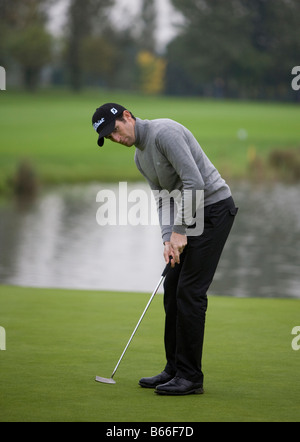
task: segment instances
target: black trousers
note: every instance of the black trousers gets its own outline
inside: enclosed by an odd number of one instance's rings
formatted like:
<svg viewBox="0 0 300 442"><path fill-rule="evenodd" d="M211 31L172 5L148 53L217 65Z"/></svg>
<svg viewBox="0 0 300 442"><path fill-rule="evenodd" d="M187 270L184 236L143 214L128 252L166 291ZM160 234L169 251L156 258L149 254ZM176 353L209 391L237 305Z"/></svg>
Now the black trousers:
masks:
<svg viewBox="0 0 300 442"><path fill-rule="evenodd" d="M165 330L165 347L167 362L165 370L169 374L179 376L191 381L203 383L204 376L202 370L202 355L206 314L208 302L207 297L207 290L211 284L225 244L233 224L237 209L231 196L230 198L208 206L204 208L204 230L201 236L188 236L188 243L180 257L180 264L169 271L165 279L164 286Z"/></svg>

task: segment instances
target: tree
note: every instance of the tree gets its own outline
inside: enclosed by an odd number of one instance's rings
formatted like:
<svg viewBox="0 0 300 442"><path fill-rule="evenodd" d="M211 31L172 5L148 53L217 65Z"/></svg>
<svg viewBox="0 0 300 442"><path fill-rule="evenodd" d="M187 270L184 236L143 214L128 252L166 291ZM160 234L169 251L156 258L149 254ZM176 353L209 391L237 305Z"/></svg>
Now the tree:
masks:
<svg viewBox="0 0 300 442"><path fill-rule="evenodd" d="M71 0L68 13L68 24L67 47L66 61L70 79L70 83L73 90L77 91L82 87L83 81L83 74L84 68L82 64L83 57L82 56L83 45L87 43L87 39L93 34L93 30L97 28L97 34L101 35L106 28L107 19L106 15L115 0ZM94 57L98 56L98 52L94 52Z"/></svg>
<svg viewBox="0 0 300 442"><path fill-rule="evenodd" d="M138 55L137 60L139 68L140 74L140 88L144 93L149 94L159 94L164 91L165 65L166 65L165 60L160 57L154 55L150 52L146 51L141 51Z"/></svg>
<svg viewBox="0 0 300 442"><path fill-rule="evenodd" d="M35 90L38 84L40 71L51 59L51 38L42 25L38 23L36 24L32 24L21 30L11 38L10 44L11 52L14 58L20 63L23 74L23 79L25 87L30 90Z"/></svg>
<svg viewBox="0 0 300 442"><path fill-rule="evenodd" d="M225 93L230 84L232 66L243 52L247 44L244 30L246 26L245 16L239 7L239 0L229 0L225 2L220 0L186 0L182 3L178 0L173 0L174 6L178 8L185 18L181 34L169 45L169 62L177 69L182 66L188 78L187 84L192 84L193 91L201 91L201 93L213 93L216 84L220 94Z"/></svg>
<svg viewBox="0 0 300 442"><path fill-rule="evenodd" d="M142 9L140 21L141 23L141 31L139 41L139 45L141 49L149 52L154 54L156 50L156 37L155 39L156 31L156 19L157 17L156 4L154 0L142 0Z"/></svg>
<svg viewBox="0 0 300 442"><path fill-rule="evenodd" d="M0 0L1 16L0 25L3 42L0 48L4 60L14 59L19 65L23 74L23 79L25 87L33 91L37 86L41 69L51 58L51 52L52 40L50 35L45 28L47 16L46 14L47 8L51 2L44 0L29 0L25 2L20 0L15 0L13 3L7 0Z"/></svg>
<svg viewBox="0 0 300 442"><path fill-rule="evenodd" d="M272 97L288 96L290 92L290 76L291 68L297 64L300 48L300 41L298 37L298 25L297 21L300 14L300 3L296 0L226 0L184 0L172 0L173 4L186 18L180 34L170 45L168 49L168 86L170 91L170 79L173 83L174 72L180 72L191 91L204 94L271 98Z"/></svg>
<svg viewBox="0 0 300 442"><path fill-rule="evenodd" d="M141 27L140 36L138 43L139 52L136 59L139 74L138 79L138 84L141 91L147 94L159 94L164 91L165 83L165 78L166 64L165 60L157 55L156 47L157 43L156 39L157 21L157 13L156 2L153 0L142 0L142 10L140 19Z"/></svg>
<svg viewBox="0 0 300 442"><path fill-rule="evenodd" d="M89 84L106 86L111 87L125 88L127 90L136 90L138 85L138 70L136 61L138 50L136 42L128 30L117 32L112 28L108 28L104 34L94 34L87 37L83 40L81 48L81 59L82 71L85 77L85 81Z"/></svg>
<svg viewBox="0 0 300 442"><path fill-rule="evenodd" d="M246 8L251 25L249 37L250 37L252 56L248 56L248 61L245 67L252 74L254 81L259 89L260 95L264 96L281 98L283 96L287 96L291 93L290 82L290 75L292 67L298 64L300 50L299 27L300 5L297 0L241 0L242 5ZM242 59L241 65L247 60Z"/></svg>

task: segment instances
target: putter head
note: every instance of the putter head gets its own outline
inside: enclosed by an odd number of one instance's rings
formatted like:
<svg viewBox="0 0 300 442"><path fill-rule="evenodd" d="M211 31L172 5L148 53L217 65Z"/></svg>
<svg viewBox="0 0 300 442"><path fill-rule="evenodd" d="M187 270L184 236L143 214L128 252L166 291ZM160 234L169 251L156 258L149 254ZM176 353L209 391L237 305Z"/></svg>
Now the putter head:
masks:
<svg viewBox="0 0 300 442"><path fill-rule="evenodd" d="M95 381L97 382L109 384L116 384L116 382L111 378L105 378L97 376L96 377Z"/></svg>

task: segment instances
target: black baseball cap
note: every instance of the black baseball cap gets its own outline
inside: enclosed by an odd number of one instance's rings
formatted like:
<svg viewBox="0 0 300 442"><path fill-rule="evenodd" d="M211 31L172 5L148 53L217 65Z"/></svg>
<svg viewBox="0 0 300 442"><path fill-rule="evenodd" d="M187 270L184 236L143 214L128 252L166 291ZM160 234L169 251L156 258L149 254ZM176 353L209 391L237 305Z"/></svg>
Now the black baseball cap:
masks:
<svg viewBox="0 0 300 442"><path fill-rule="evenodd" d="M98 142L98 146L102 147L104 143L104 137L105 137L112 133L115 128L115 123L117 118L121 116L126 109L122 106L115 103L107 103L96 109L96 110L92 118L92 123L95 130L99 135Z"/></svg>

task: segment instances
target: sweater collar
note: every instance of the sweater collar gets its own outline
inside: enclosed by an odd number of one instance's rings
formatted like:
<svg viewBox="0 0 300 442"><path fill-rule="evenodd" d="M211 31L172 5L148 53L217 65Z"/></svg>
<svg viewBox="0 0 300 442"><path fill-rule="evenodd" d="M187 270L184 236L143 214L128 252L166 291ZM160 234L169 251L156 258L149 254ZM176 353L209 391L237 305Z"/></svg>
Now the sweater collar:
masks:
<svg viewBox="0 0 300 442"><path fill-rule="evenodd" d="M145 144L147 133L147 121L136 118L135 132L136 138L135 147L141 150L144 150L145 148Z"/></svg>

